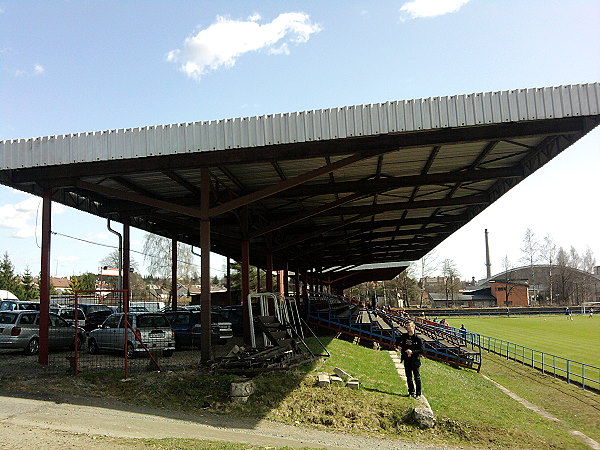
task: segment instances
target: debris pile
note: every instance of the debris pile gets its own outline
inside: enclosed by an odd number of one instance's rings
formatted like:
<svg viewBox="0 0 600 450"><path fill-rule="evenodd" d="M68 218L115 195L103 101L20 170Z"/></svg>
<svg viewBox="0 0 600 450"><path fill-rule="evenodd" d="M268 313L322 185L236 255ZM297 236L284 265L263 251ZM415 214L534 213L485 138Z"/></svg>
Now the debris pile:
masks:
<svg viewBox="0 0 600 450"><path fill-rule="evenodd" d="M345 386L351 389L359 389L360 385L359 380L353 377L342 369L336 367L333 374L327 374L322 372L317 375L317 382L318 386L327 388L332 385L339 386Z"/></svg>

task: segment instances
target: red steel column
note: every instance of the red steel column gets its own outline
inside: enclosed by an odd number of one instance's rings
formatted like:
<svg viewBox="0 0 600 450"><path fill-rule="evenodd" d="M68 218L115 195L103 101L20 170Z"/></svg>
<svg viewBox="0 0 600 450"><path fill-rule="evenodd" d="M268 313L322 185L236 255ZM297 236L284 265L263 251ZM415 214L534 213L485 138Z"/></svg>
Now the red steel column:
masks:
<svg viewBox="0 0 600 450"><path fill-rule="evenodd" d="M48 365L48 336L49 314L50 292L50 260L51 238L51 206L52 188L44 188L43 193L42 222L41 266L40 289L40 305L39 342L39 348L38 363Z"/></svg>
<svg viewBox="0 0 600 450"><path fill-rule="evenodd" d="M242 261L241 264L241 290L243 310L244 311L243 318L243 327L244 341L245 345L250 345L250 328L248 311L248 297L250 293L249 266L249 240L244 240L241 244Z"/></svg>
<svg viewBox="0 0 600 450"><path fill-rule="evenodd" d="M266 270L266 292L273 293L273 279L272 275L273 269L273 256L270 252L268 255L267 253Z"/></svg>
<svg viewBox="0 0 600 450"><path fill-rule="evenodd" d="M130 221L129 217L123 218L123 259L122 263L123 271L123 284L122 289L125 289L125 294L122 298L123 302L127 302L127 310L129 310L129 302L131 298L130 283L130 269L131 265L130 260Z"/></svg>
<svg viewBox="0 0 600 450"><path fill-rule="evenodd" d="M283 286L284 296L288 296L289 294L289 271L287 261L284 266L283 275Z"/></svg>
<svg viewBox="0 0 600 450"><path fill-rule="evenodd" d="M300 280L299 269L300 268L296 267L295 272L294 281L295 295L296 301L299 306L300 303Z"/></svg>
<svg viewBox="0 0 600 450"><path fill-rule="evenodd" d="M284 295L284 289L283 274L283 270L277 270L277 285L280 296L283 297Z"/></svg>
<svg viewBox="0 0 600 450"><path fill-rule="evenodd" d="M256 292L259 293L261 292L261 284L260 273L260 269L257 265L256 270Z"/></svg>
<svg viewBox="0 0 600 450"><path fill-rule="evenodd" d="M171 251L172 255L171 280L172 285L171 286L171 298L172 302L171 307L173 310L177 310L177 292L178 288L177 267L177 245L178 243L176 238L172 238L172 249Z"/></svg>
<svg viewBox="0 0 600 450"><path fill-rule="evenodd" d="M211 312L210 271L210 252L211 248L210 239L210 219L208 214L210 197L210 181L208 168L201 168L201 196L200 209L201 213L200 228L201 271L201 360L204 362L210 361L212 355L211 336Z"/></svg>
<svg viewBox="0 0 600 450"><path fill-rule="evenodd" d="M227 303L228 305L232 305L231 289L231 261L229 257L227 257L226 266L226 279L227 299Z"/></svg>

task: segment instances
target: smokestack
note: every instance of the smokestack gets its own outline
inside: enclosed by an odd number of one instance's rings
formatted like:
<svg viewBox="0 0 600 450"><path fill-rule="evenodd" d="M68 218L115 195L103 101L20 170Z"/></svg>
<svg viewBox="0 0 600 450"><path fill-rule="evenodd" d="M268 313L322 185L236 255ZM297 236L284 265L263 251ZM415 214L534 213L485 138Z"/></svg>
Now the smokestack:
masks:
<svg viewBox="0 0 600 450"><path fill-rule="evenodd" d="M491 265L489 252L488 231L489 230L485 229L485 239L486 259L487 279L491 279Z"/></svg>

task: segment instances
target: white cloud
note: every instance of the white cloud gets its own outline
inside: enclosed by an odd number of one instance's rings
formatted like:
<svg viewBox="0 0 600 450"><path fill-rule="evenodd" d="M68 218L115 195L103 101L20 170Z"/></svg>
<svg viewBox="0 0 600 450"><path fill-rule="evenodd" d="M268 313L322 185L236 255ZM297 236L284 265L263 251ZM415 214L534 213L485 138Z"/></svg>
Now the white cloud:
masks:
<svg viewBox="0 0 600 450"><path fill-rule="evenodd" d="M207 72L216 70L222 67L230 67L234 66L238 58L245 53L265 49L271 54L290 54L289 43L294 43L298 44L307 42L312 34L321 31L320 25L311 22L307 13L282 13L271 22L263 24L258 23L261 18L259 14L254 14L245 21L233 20L220 16L215 23L188 38L184 42L183 49L177 49L170 51L167 55L167 61L171 62L180 63L180 69L189 76L198 80Z"/></svg>
<svg viewBox="0 0 600 450"><path fill-rule="evenodd" d="M21 238L30 238L35 236L35 220L40 200L41 199L33 197L15 204L8 204L0 206L0 228L5 228L10 230L14 230L10 237Z"/></svg>
<svg viewBox="0 0 600 450"><path fill-rule="evenodd" d="M17 69L15 72L15 76L19 77L24 76L35 76L43 74L45 72L45 68L41 65L37 64L35 64L31 72L21 69Z"/></svg>
<svg viewBox="0 0 600 450"><path fill-rule="evenodd" d="M32 197L28 199L14 204L6 204L0 206L0 228L13 230L11 237L23 239L28 238L33 238L36 234L36 218L39 210L39 216L37 222L38 227L41 227L41 199L37 197ZM65 211L65 207L57 203L52 203L52 214L60 214Z"/></svg>
<svg viewBox="0 0 600 450"><path fill-rule="evenodd" d="M403 19L409 19L433 17L456 12L471 0L414 0L403 4L400 10L402 20Z"/></svg>

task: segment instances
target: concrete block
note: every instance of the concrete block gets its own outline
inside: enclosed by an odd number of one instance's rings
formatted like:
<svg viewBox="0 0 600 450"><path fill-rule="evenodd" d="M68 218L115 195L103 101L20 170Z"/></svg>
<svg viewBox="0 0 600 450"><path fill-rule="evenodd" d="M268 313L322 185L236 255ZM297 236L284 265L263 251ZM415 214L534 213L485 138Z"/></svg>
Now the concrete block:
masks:
<svg viewBox="0 0 600 450"><path fill-rule="evenodd" d="M331 375L333 376L330 376L330 381L332 385L336 385L341 386L345 383L344 382L341 377L335 375Z"/></svg>
<svg viewBox="0 0 600 450"><path fill-rule="evenodd" d="M351 379L347 382L346 386L350 388L351 389L359 389L359 381L356 379Z"/></svg>
<svg viewBox="0 0 600 450"><path fill-rule="evenodd" d="M350 377L352 376L343 370L337 367L335 368L334 369L334 373L339 377L345 380L352 378Z"/></svg>
<svg viewBox="0 0 600 450"><path fill-rule="evenodd" d="M318 377L318 385L321 387L329 387L330 385L330 379L329 375L325 374L319 374Z"/></svg>
<svg viewBox="0 0 600 450"><path fill-rule="evenodd" d="M430 408L418 407L413 410L413 417L416 422L420 428L430 428L434 427L436 420L435 416Z"/></svg>
<svg viewBox="0 0 600 450"><path fill-rule="evenodd" d="M237 382L232 382L230 388L230 395L233 399L233 397L247 397L254 393L255 388L254 384L252 380L247 381Z"/></svg>

